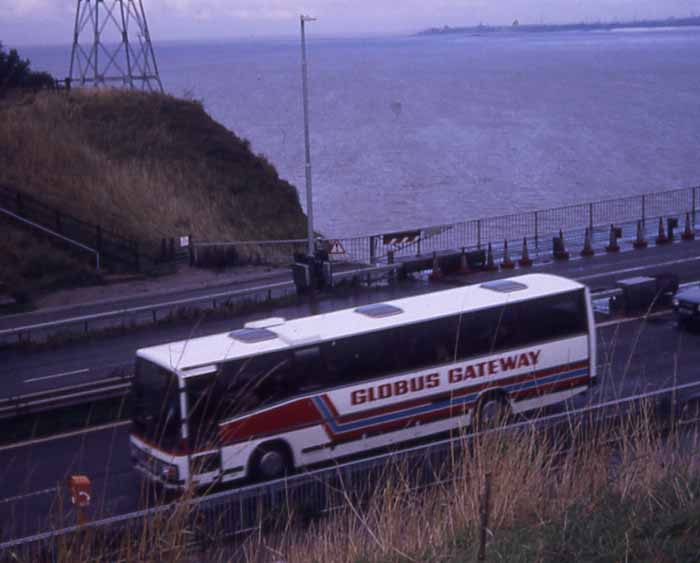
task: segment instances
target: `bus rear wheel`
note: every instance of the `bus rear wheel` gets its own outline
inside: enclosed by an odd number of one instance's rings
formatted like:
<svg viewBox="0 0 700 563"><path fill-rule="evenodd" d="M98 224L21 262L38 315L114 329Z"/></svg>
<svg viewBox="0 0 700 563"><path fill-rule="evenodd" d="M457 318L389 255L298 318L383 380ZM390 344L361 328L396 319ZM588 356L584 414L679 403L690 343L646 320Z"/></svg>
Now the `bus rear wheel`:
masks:
<svg viewBox="0 0 700 563"><path fill-rule="evenodd" d="M489 395L482 398L477 405L475 415L476 431L481 431L496 428L507 425L512 415L510 405L507 399L503 394L497 395Z"/></svg>
<svg viewBox="0 0 700 563"><path fill-rule="evenodd" d="M290 474L293 468L289 453L286 447L280 444L264 444L255 451L251 465L254 479L263 481L272 480L283 477Z"/></svg>

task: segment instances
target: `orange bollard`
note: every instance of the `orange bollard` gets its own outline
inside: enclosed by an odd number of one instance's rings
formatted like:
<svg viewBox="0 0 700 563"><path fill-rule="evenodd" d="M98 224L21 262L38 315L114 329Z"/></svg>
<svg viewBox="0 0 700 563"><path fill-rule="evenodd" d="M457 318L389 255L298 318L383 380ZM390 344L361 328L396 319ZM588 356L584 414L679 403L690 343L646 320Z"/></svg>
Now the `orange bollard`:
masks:
<svg viewBox="0 0 700 563"><path fill-rule="evenodd" d="M635 249L643 249L647 248L648 244L644 237L642 221L637 221L637 234L636 239L633 245Z"/></svg>
<svg viewBox="0 0 700 563"><path fill-rule="evenodd" d="M695 234L694 230L691 226L690 213L686 213L685 222L685 226L684 230L682 234L682 241L691 241L695 239Z"/></svg>
<svg viewBox="0 0 700 563"><path fill-rule="evenodd" d="M518 264L522 267L527 267L532 266L533 262L530 258L528 248L527 242L527 238L524 236L523 243L523 248L521 257Z"/></svg>
<svg viewBox="0 0 700 563"><path fill-rule="evenodd" d="M612 224L610 227L609 243L606 247L606 252L614 253L619 252L620 248L618 242L618 230Z"/></svg>
<svg viewBox="0 0 700 563"><path fill-rule="evenodd" d="M77 525L84 525L87 521L87 517L84 510L90 505L91 497L91 483L89 477L82 475L73 475L68 480L68 485L71 496L71 502L76 508Z"/></svg>
<svg viewBox="0 0 700 563"><path fill-rule="evenodd" d="M658 235L656 239L656 243L657 245L661 245L666 244L670 242L667 236L666 235L662 218L660 218L659 221L659 230Z"/></svg>

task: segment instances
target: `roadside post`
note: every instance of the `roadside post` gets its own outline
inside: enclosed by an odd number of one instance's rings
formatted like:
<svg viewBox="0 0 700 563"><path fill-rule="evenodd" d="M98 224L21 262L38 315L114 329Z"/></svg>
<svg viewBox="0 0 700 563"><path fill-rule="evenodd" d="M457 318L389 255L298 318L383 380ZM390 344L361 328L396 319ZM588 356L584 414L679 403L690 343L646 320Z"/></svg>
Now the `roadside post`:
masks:
<svg viewBox="0 0 700 563"><path fill-rule="evenodd" d="M81 526L87 523L87 516L84 510L89 507L91 499L91 481L87 476L81 475L73 475L68 480L68 484L71 497L71 502L76 508L76 515L77 525Z"/></svg>

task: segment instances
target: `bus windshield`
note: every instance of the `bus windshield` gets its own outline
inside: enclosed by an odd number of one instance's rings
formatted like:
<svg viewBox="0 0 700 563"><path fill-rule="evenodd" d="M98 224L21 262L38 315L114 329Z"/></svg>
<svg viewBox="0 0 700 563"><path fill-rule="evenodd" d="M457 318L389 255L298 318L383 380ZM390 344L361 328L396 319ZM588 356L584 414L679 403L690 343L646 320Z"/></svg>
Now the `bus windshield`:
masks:
<svg viewBox="0 0 700 563"><path fill-rule="evenodd" d="M177 377L169 371L141 358L137 358L134 383L132 387L133 409L133 425L135 433L153 444L168 448L176 448L180 442L180 425L181 421L179 403L179 397Z"/></svg>

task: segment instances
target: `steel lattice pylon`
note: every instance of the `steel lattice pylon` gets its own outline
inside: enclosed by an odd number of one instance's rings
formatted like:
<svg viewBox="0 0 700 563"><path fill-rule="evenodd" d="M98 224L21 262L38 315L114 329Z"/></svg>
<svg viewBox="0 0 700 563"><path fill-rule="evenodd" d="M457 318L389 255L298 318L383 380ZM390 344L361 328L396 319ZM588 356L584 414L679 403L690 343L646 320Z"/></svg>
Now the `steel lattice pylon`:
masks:
<svg viewBox="0 0 700 563"><path fill-rule="evenodd" d="M77 0L77 5L69 76L73 84L103 86L112 83L121 83L126 87L163 91L142 0ZM133 41L135 32L137 41Z"/></svg>

